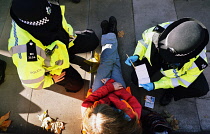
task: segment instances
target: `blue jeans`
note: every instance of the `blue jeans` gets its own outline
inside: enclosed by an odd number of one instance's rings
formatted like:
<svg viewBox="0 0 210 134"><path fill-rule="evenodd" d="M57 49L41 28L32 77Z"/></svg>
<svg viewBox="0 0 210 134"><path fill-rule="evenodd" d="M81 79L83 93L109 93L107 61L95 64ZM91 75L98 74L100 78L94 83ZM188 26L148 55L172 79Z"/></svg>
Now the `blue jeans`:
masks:
<svg viewBox="0 0 210 134"><path fill-rule="evenodd" d="M126 87L124 80L122 76L121 66L120 62L120 58L118 53L118 49L117 48L118 44L116 36L114 33L107 33L109 34L102 35L101 43L102 47L101 59L99 67L97 71L97 73L94 81L92 86L92 90L93 92L97 90L99 87L103 86L103 82L102 84L101 79L106 78L111 78L118 82L122 84L125 89Z"/></svg>

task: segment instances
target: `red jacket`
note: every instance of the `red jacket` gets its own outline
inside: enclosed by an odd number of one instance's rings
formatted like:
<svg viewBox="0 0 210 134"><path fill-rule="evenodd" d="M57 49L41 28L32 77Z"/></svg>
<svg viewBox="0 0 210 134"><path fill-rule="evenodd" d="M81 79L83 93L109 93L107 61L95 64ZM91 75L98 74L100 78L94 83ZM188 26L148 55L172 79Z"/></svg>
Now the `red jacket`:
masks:
<svg viewBox="0 0 210 134"><path fill-rule="evenodd" d="M123 88L119 90L115 90L113 84L111 83L116 82L112 79L109 79L104 86L101 87L87 97L82 104L82 107L86 107L87 108L93 106L96 101L99 102L96 104L104 104L113 105L118 109L123 110L131 119L135 118L136 114L138 115L138 119L140 119L140 118L142 107L136 98L129 93L125 88Z"/></svg>

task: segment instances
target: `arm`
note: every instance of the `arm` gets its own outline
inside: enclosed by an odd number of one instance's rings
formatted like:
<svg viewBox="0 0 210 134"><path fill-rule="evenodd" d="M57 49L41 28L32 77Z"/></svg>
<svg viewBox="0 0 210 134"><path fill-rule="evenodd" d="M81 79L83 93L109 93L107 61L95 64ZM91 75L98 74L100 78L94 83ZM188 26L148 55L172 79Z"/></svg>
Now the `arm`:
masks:
<svg viewBox="0 0 210 134"><path fill-rule="evenodd" d="M69 24L67 22L64 15L65 13L65 6L63 5L59 6L61 7L62 15L62 24L64 28L64 30L68 33L70 37L70 41L71 41L69 44L68 48L72 47L74 45L73 40L77 39L76 38L76 34L75 36L72 26Z"/></svg>
<svg viewBox="0 0 210 134"><path fill-rule="evenodd" d="M190 84L194 82L197 78L203 71L203 70L201 71L197 68L189 70L186 72L187 73L179 77L175 78L170 78L165 76L163 77L158 81L154 82L155 88L156 89L165 88L163 89L174 88L178 86L181 86L186 87L186 88L190 86Z"/></svg>
<svg viewBox="0 0 210 134"><path fill-rule="evenodd" d="M142 107L138 101L135 97L125 90L123 89L124 90L119 90L114 92L114 94L115 94L119 97L127 102L132 108L135 113L137 113L138 117L139 118L140 118L142 109Z"/></svg>
<svg viewBox="0 0 210 134"><path fill-rule="evenodd" d="M143 59L147 49L152 42L152 37L154 33L153 31L154 27L153 27L151 28L150 28L144 31L142 35L143 39L139 40L136 47L133 55L137 55L139 56L139 60L142 60Z"/></svg>
<svg viewBox="0 0 210 134"><path fill-rule="evenodd" d="M142 33L142 38L144 39L139 40L133 55L137 55L139 56L139 60L142 60L144 57L146 53L147 49L151 49L149 47L152 43L152 38L155 32L153 31L155 27L155 26L152 27L146 30ZM173 22L166 22L158 25L160 25L160 26L165 28Z"/></svg>
<svg viewBox="0 0 210 134"><path fill-rule="evenodd" d="M148 46L144 41L142 38L141 40L139 40L136 47L133 55L137 55L139 58L139 60L142 60L145 54L148 47Z"/></svg>
<svg viewBox="0 0 210 134"><path fill-rule="evenodd" d="M62 13L62 24L64 28L69 35L74 35L72 26L69 24L67 22L65 18L65 6L63 5L60 6Z"/></svg>
<svg viewBox="0 0 210 134"><path fill-rule="evenodd" d="M185 74L182 75L176 78L163 77L158 81L154 82L155 88L156 89L165 88L165 89L169 88L173 88L178 86L189 87L191 83L193 83L197 78L204 70L201 65L202 65L202 64L198 64L198 60L202 62L203 62L203 64L207 64L207 58L204 57L204 60L203 60L198 57L195 61L195 58L192 59L182 67L183 71L185 68L186 70Z"/></svg>
<svg viewBox="0 0 210 134"><path fill-rule="evenodd" d="M111 83L115 80L112 79L109 79L104 86L101 87L95 91L90 95L86 98L82 104L83 107L89 107L93 105L95 101L98 101L99 100L110 93L111 92L113 92L115 90L113 84Z"/></svg>

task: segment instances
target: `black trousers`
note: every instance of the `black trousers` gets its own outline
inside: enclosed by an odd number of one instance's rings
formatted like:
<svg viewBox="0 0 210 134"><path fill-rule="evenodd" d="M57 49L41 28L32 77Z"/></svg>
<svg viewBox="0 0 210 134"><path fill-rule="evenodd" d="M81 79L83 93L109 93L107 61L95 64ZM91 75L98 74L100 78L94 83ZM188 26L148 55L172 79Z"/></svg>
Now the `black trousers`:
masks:
<svg viewBox="0 0 210 134"><path fill-rule="evenodd" d="M70 47L68 51L69 55L70 58L74 56L75 54L88 52L93 50L96 49L99 44L99 40L94 31L92 30L83 30L85 31L80 31L75 34L77 34L77 38L74 41L74 46ZM78 92L84 85L84 81L81 76L78 72L79 71L75 70L71 65L69 68L62 70L65 71L66 71L65 79L57 83L58 84L65 87L66 91L69 92Z"/></svg>
<svg viewBox="0 0 210 134"><path fill-rule="evenodd" d="M183 98L186 98L199 97L207 94L209 90L209 86L207 81L203 73L201 73L195 81L187 88L180 86L176 87L172 89L167 89L165 90L173 94L174 98L175 101L179 100ZM160 71L160 65L151 66L147 60L148 59L142 59L144 60L135 62L135 65L146 64L150 78L152 78L157 71ZM132 81L134 84L138 86L138 79L135 71L134 69L131 75ZM160 79L162 77L161 75Z"/></svg>

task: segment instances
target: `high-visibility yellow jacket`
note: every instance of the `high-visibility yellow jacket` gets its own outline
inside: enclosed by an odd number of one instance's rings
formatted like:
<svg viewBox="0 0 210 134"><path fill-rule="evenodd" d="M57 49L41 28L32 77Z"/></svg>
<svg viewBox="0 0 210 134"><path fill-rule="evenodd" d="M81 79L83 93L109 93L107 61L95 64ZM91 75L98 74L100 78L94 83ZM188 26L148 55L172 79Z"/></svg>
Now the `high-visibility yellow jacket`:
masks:
<svg viewBox="0 0 210 134"><path fill-rule="evenodd" d="M53 82L51 74L52 75L60 75L63 69L68 68L70 65L68 52L65 44L62 42L58 40L55 41L51 44L47 46L44 46L39 40L35 38L28 32L20 27L13 21L12 22L12 27L10 35L8 49L11 55L12 55L13 63L16 65L18 74L21 81L24 86L36 89L40 89L48 87L55 83ZM35 44L37 59L37 61L27 61L27 44L30 43ZM63 27L68 34L72 37L74 36L73 32L73 28L68 24L67 23L64 16L65 8L64 6L61 6L62 16L62 23ZM48 49L53 50L51 49L55 47L54 52L51 56L46 55L45 50ZM70 47L74 45L72 40L67 47ZM49 75L45 75L46 72L49 72ZM30 58L30 53L28 53L28 58Z"/></svg>
<svg viewBox="0 0 210 134"><path fill-rule="evenodd" d="M206 66L207 62L206 49L205 47L200 54L193 58L188 61L190 62L185 63L181 69L172 69L164 70L161 68L160 72L165 76L158 81L154 82L155 88L155 89L159 89L161 88L165 89L172 88L179 86L187 87L196 80L196 79L203 71ZM142 60L143 58L147 58L147 59L152 66L151 59L150 55L151 57L152 42L152 38L155 32L152 30L156 27L152 27L144 31L142 35L143 39L139 40L133 55L137 55L139 56L139 60ZM165 28L171 24L173 22L166 22L158 25ZM196 62L196 61L198 58L202 58L205 63L206 61L206 64L202 64L202 65Z"/></svg>

